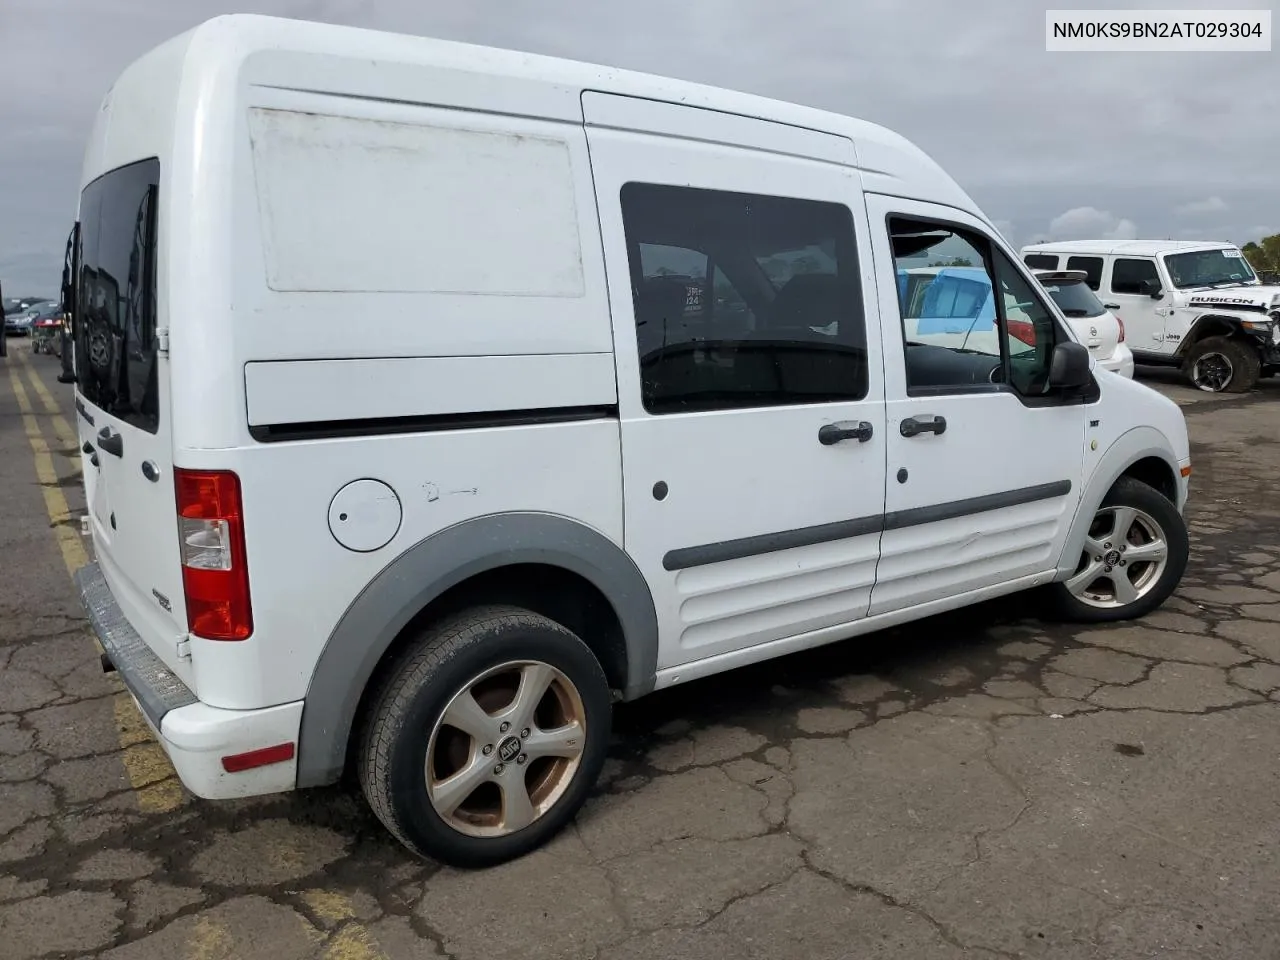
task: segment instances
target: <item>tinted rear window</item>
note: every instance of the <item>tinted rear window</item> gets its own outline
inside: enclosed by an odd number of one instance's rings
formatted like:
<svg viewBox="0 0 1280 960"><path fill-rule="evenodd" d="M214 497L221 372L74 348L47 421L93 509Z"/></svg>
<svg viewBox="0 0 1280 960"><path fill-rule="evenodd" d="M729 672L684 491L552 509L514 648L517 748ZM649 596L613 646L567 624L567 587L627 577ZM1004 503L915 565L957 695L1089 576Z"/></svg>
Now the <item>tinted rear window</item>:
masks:
<svg viewBox="0 0 1280 960"><path fill-rule="evenodd" d="M1029 267L1033 269L1056 269L1058 264L1058 256L1046 254L1029 254L1024 257L1024 263Z"/></svg>
<svg viewBox="0 0 1280 960"><path fill-rule="evenodd" d="M1042 285L1068 318L1084 318L1100 316L1105 312L1105 308L1086 283L1081 281L1057 282L1042 281Z"/></svg>
<svg viewBox="0 0 1280 960"><path fill-rule="evenodd" d="M1080 270L1086 272L1086 282L1091 290L1096 291L1100 288L1103 263L1102 257L1082 256L1073 256L1068 259L1066 270Z"/></svg>
<svg viewBox="0 0 1280 960"><path fill-rule="evenodd" d="M81 270L74 325L76 374L79 390L87 401L139 428L155 434L160 424L156 369L155 239L159 173L159 160L149 159L114 170L87 186L81 197Z"/></svg>

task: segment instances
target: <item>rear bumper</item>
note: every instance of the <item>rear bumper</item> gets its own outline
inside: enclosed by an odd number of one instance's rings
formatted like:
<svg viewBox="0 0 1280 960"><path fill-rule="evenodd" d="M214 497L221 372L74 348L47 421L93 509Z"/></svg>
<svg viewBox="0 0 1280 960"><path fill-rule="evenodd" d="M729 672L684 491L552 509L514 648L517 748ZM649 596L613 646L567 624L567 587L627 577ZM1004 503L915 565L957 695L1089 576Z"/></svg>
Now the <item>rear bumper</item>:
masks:
<svg viewBox="0 0 1280 960"><path fill-rule="evenodd" d="M212 707L200 701L194 692L164 664L124 616L97 562L77 570L75 579L90 622L109 659L188 790L205 799L227 799L292 790L296 784L296 748L293 758L229 774L223 767L221 759L284 743L297 744L303 704L298 702L254 710L230 710Z"/></svg>
<svg viewBox="0 0 1280 960"><path fill-rule="evenodd" d="M1135 363L1133 354L1129 347L1122 343L1117 345L1111 356L1105 360L1097 361L1100 367L1130 379L1134 378L1134 371Z"/></svg>

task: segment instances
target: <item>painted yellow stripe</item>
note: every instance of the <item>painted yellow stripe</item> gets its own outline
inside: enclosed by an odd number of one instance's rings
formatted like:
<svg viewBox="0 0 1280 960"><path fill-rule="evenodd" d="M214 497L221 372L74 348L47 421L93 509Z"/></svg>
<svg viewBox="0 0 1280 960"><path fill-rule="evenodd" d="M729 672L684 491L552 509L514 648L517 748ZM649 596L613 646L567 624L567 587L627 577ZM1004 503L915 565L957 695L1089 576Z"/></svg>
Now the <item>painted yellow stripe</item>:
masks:
<svg viewBox="0 0 1280 960"><path fill-rule="evenodd" d="M49 415L59 442L71 449L77 449L80 441L76 431L62 414L61 409L55 398L43 382L39 373L25 353L21 353L19 356L32 387L45 410ZM81 471L80 463L78 457L71 461L73 466L73 473L78 476Z"/></svg>
<svg viewBox="0 0 1280 960"><path fill-rule="evenodd" d="M113 708L126 776L137 795L139 807L143 812L168 812L184 803L184 796L172 766L160 745L150 735L131 697L123 692L114 699ZM89 560L76 520L62 491L50 449L40 429L30 397L14 366L9 364L10 381L22 416L25 432L33 453L37 478L41 485L47 512L54 529L65 566L70 576ZM54 412L60 408L25 354L18 352L19 361L46 411ZM64 449L75 450L78 439L60 412L53 423ZM140 737L135 733L139 726L146 736ZM101 651L101 646L94 637L96 648Z"/></svg>
<svg viewBox="0 0 1280 960"><path fill-rule="evenodd" d="M164 813L181 805L186 800L174 770L127 692L121 692L112 703L128 781L137 793L140 810ZM45 494L46 507L58 533L64 561L70 574L89 560L75 524L57 524L58 518L72 515L60 486L49 447L41 433L30 398L12 365L8 371L36 463L36 472ZM370 933L355 917L355 909L349 898L334 891L314 890L303 896L321 921L337 927L322 951L323 960L388 960ZM200 916L187 944L186 955L194 960L234 960L236 944L231 930L222 921ZM37 370L27 357L19 353L20 361L63 449L77 450L80 440ZM267 855L286 864L298 860L301 853L287 841L272 845Z"/></svg>

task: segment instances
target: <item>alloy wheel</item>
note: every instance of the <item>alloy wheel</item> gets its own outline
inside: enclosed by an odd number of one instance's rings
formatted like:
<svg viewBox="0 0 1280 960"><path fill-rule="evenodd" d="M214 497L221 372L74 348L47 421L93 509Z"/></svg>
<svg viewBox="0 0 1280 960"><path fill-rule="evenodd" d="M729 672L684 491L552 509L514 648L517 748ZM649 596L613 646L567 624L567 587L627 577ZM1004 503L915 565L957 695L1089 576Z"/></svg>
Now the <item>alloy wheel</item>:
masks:
<svg viewBox="0 0 1280 960"><path fill-rule="evenodd" d="M1225 354L1214 351L1197 358L1192 365L1191 378L1194 385L1207 392L1220 392L1228 386L1234 374L1234 366Z"/></svg>
<svg viewBox="0 0 1280 960"><path fill-rule="evenodd" d="M1159 524L1147 513L1134 507L1121 505L1101 508L1096 514L1084 546L1080 565L1065 585L1073 596L1094 607L1113 608L1127 606L1140 600L1156 586L1168 563L1169 548Z"/></svg>
<svg viewBox="0 0 1280 960"><path fill-rule="evenodd" d="M563 672L540 661L512 661L490 668L471 680L453 696L434 726L426 753L425 774L428 797L436 813L452 828L470 837L500 837L522 830L548 812L563 795L578 772L586 740L586 713L579 691Z"/></svg>

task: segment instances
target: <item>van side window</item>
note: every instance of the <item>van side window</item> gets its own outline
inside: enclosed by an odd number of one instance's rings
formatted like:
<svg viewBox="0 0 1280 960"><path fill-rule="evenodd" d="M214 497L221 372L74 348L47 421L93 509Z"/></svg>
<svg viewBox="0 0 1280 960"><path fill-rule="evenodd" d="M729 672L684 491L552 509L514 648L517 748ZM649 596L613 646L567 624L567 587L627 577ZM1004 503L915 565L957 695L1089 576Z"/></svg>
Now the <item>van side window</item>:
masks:
<svg viewBox="0 0 1280 960"><path fill-rule="evenodd" d="M1086 275L1086 284L1093 291L1098 291L1101 285L1101 280L1103 261L1101 257L1083 256L1074 256L1068 258L1066 269L1083 271Z"/></svg>
<svg viewBox="0 0 1280 960"><path fill-rule="evenodd" d="M1159 282L1158 274L1154 261L1146 259L1118 258L1113 263L1110 287L1113 293L1124 294L1143 294L1142 283L1148 280Z"/></svg>
<svg viewBox="0 0 1280 960"><path fill-rule="evenodd" d="M152 159L132 164L107 173L86 187L81 200L81 272L76 313L73 319L74 359L79 390L87 401L132 425L154 434L160 425L156 367L157 357L155 267L157 187L159 179L159 161Z"/></svg>
<svg viewBox="0 0 1280 960"><path fill-rule="evenodd" d="M994 390L999 383L1010 383L1025 396L1045 394L1051 354L1060 334L1051 312L1010 260L982 235L958 226L904 217L892 217L889 224L904 341L907 390L914 395Z"/></svg>
<svg viewBox="0 0 1280 960"><path fill-rule="evenodd" d="M1027 266L1033 269L1049 269L1056 270L1058 265L1058 256L1046 254L1028 254L1023 259Z"/></svg>
<svg viewBox="0 0 1280 960"><path fill-rule="evenodd" d="M631 273L643 405L648 412L656 414L865 399L868 391L867 347L852 215L842 204L629 182L620 195Z"/></svg>

